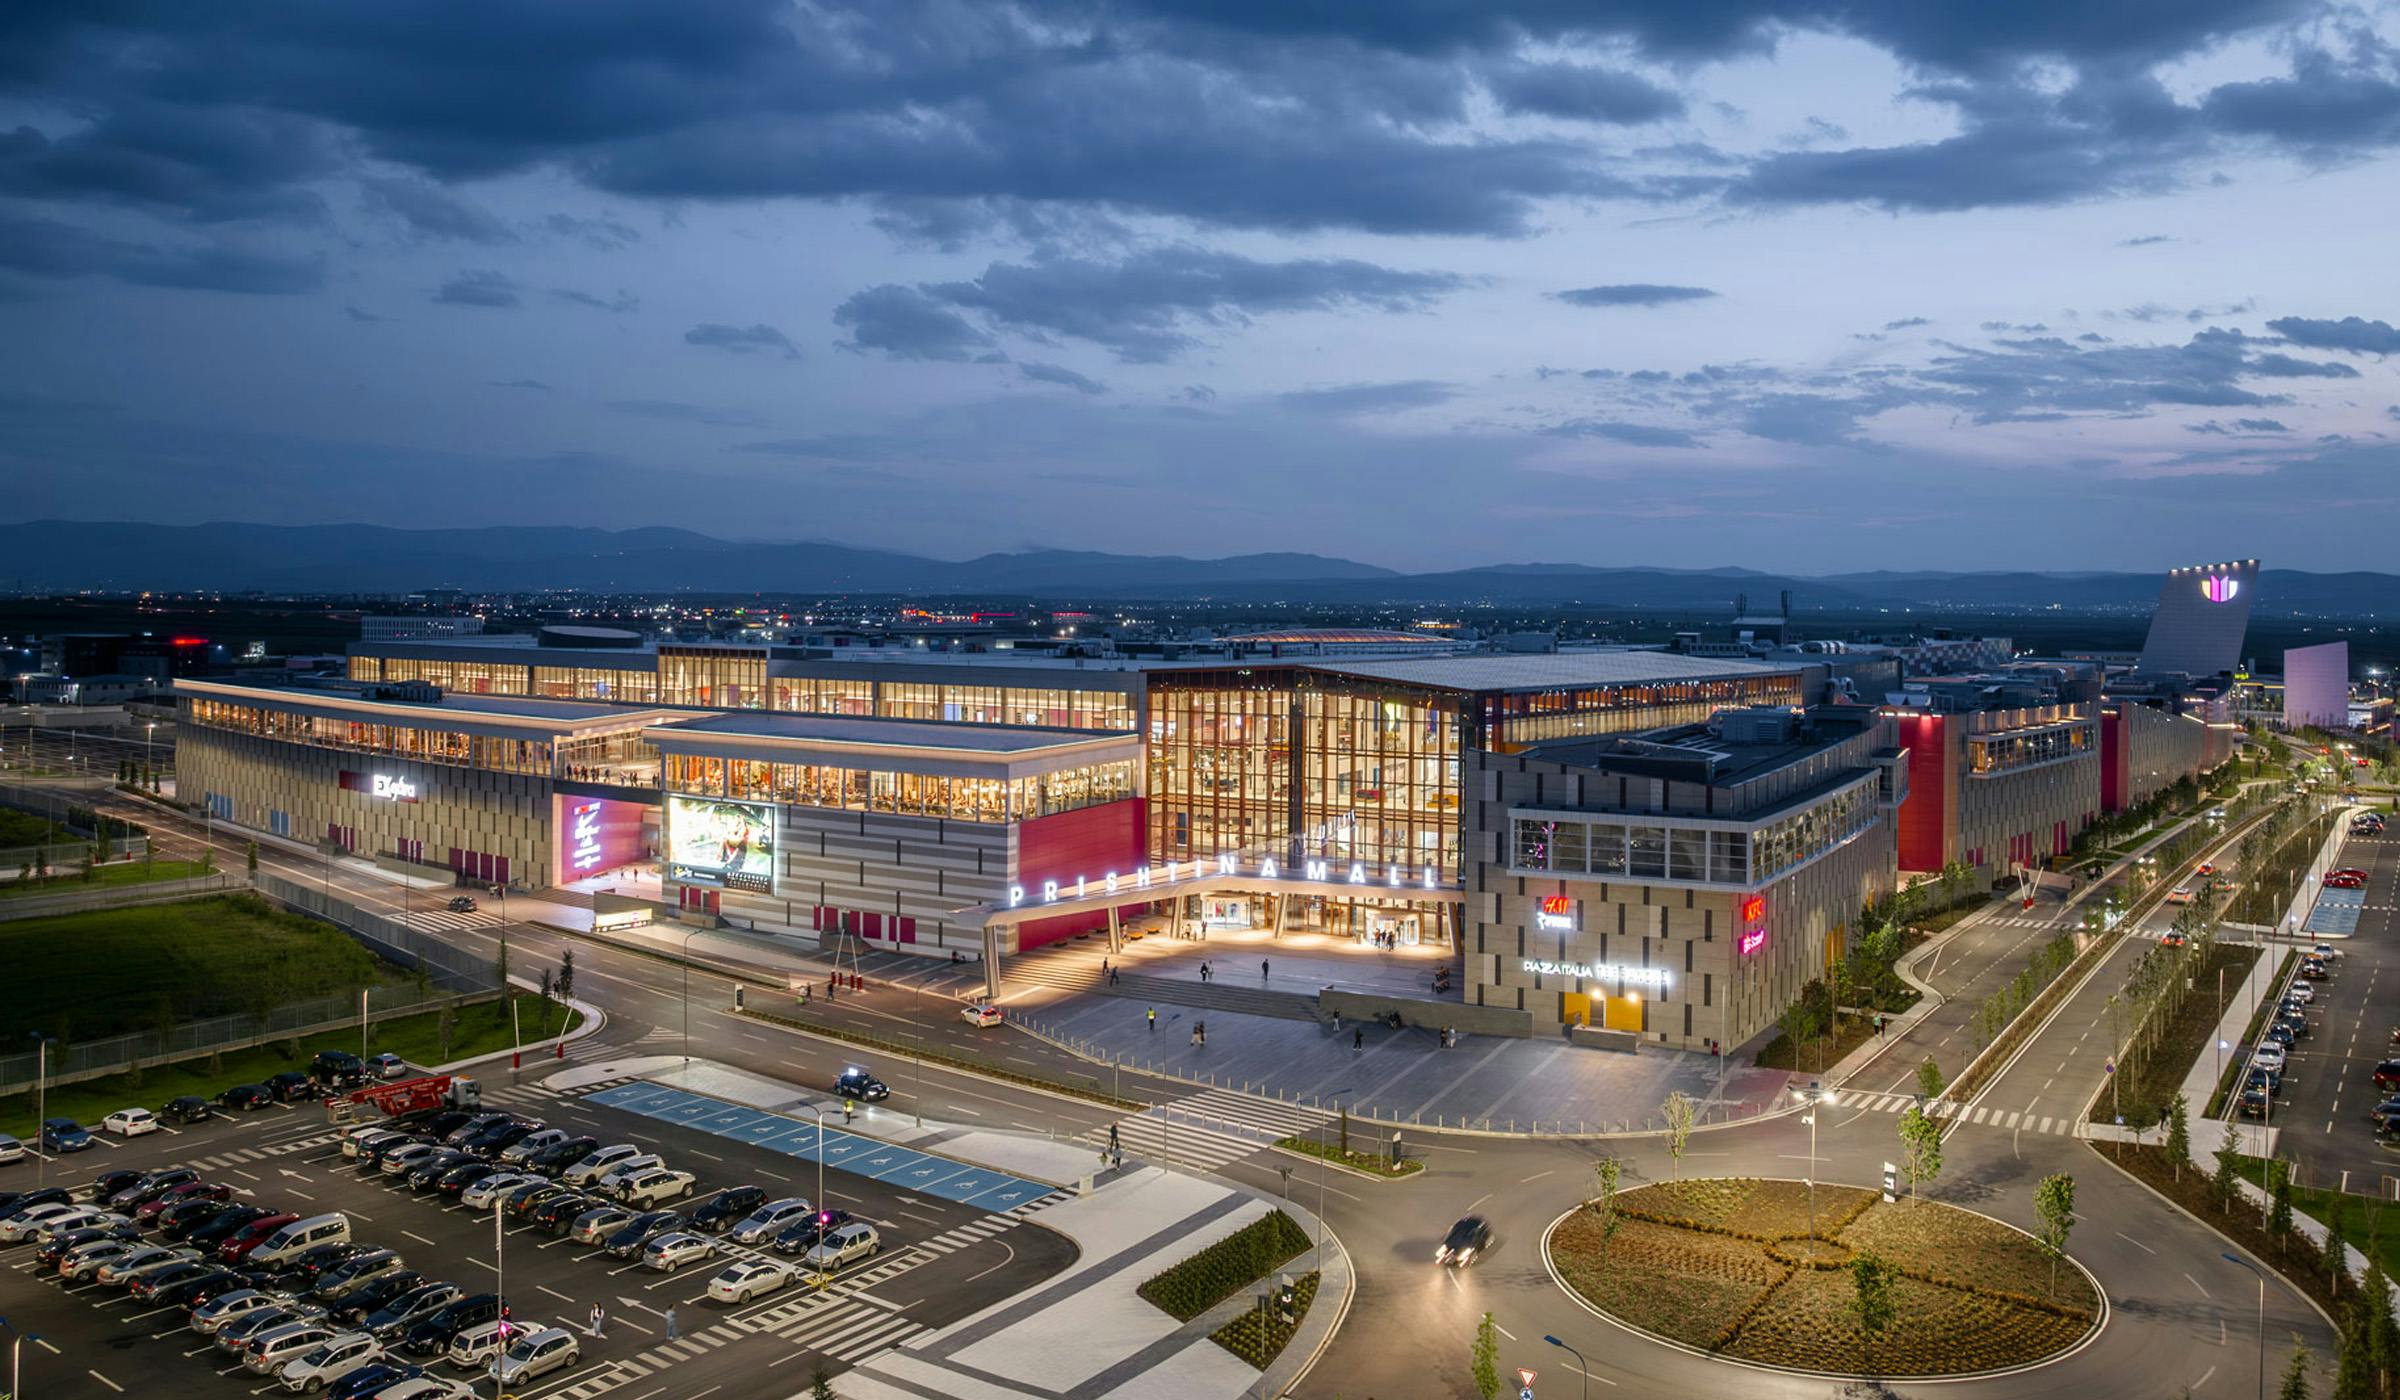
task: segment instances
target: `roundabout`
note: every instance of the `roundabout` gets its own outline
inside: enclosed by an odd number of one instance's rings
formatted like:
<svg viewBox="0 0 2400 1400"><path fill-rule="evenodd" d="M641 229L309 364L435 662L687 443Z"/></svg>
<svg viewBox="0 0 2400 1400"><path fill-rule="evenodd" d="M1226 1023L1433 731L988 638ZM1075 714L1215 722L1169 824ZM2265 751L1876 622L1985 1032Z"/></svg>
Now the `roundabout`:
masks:
<svg viewBox="0 0 2400 1400"><path fill-rule="evenodd" d="M1711 1178L1654 1183L1616 1195L1614 1233L1588 1203L1552 1221L1542 1247L1551 1276L1579 1302L1613 1323L1691 1353L1755 1366L1842 1378L1969 1378L2020 1370L2061 1359L2095 1337L2107 1318L2107 1300L2090 1275L2069 1256L2054 1260L2033 1237L1988 1216L1931 1201L1886 1203L1872 1190L1818 1183L1811 1232L1810 1188L1798 1181ZM1881 1260L1889 1282L1889 1322L1872 1335L1862 1324L1855 1260Z"/></svg>

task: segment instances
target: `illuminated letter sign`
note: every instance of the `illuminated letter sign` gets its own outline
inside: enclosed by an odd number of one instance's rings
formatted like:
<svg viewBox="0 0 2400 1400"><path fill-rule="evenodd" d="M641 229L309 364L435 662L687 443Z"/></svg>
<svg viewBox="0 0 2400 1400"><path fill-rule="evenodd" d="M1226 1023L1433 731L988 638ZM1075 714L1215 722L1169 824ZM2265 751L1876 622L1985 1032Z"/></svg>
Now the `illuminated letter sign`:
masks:
<svg viewBox="0 0 2400 1400"><path fill-rule="evenodd" d="M2229 575L2211 574L2201 579L2201 588L2205 599L2213 603L2225 603L2230 601L2239 593L2239 580Z"/></svg>
<svg viewBox="0 0 2400 1400"><path fill-rule="evenodd" d="M1740 905L1739 916L1740 922L1746 925L1756 924L1764 918L1764 900L1762 895L1753 894L1744 897Z"/></svg>
<svg viewBox="0 0 2400 1400"><path fill-rule="evenodd" d="M1574 902L1566 896L1546 896L1541 899L1536 916L1536 928L1549 931L1570 932L1575 929Z"/></svg>
<svg viewBox="0 0 2400 1400"><path fill-rule="evenodd" d="M1613 981L1632 986L1643 986L1662 991L1667 987L1669 979L1665 969L1659 968L1613 964L1592 965L1525 959L1520 961L1521 970L1529 973L1570 977L1588 980Z"/></svg>
<svg viewBox="0 0 2400 1400"><path fill-rule="evenodd" d="M1737 946L1740 954L1746 956L1754 954L1763 947L1767 939L1767 931L1762 928L1743 933L1739 938Z"/></svg>
<svg viewBox="0 0 2400 1400"><path fill-rule="evenodd" d="M570 841L569 866L573 871L584 872L595 869L602 863L603 851L601 836L601 804L597 802L578 803L570 809Z"/></svg>

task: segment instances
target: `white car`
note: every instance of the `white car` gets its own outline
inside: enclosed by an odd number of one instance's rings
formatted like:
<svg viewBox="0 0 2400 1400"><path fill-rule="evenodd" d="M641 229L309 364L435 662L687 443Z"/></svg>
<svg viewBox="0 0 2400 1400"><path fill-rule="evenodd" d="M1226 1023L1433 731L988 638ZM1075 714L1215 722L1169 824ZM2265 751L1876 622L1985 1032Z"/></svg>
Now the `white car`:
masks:
<svg viewBox="0 0 2400 1400"><path fill-rule="evenodd" d="M161 1125L155 1114L146 1108L134 1107L111 1112L102 1121L101 1126L104 1131L123 1137L139 1136L159 1131Z"/></svg>
<svg viewBox="0 0 2400 1400"><path fill-rule="evenodd" d="M142 1246L127 1254L103 1263L94 1271L93 1278L102 1285L120 1287L128 1285L136 1274L147 1269L168 1267L174 1264L199 1257L200 1250L189 1247Z"/></svg>
<svg viewBox="0 0 2400 1400"><path fill-rule="evenodd" d="M1002 1025L1004 1020L1004 1011L995 1004L987 1002L977 1002L962 1009L962 1018L969 1024L980 1028Z"/></svg>
<svg viewBox="0 0 2400 1400"><path fill-rule="evenodd" d="M384 1052L371 1057L364 1064L368 1072L382 1079L393 1080L407 1077L410 1072L405 1062L395 1054Z"/></svg>
<svg viewBox="0 0 2400 1400"><path fill-rule="evenodd" d="M2314 1003L2314 986L2306 981L2295 981L2287 990L2287 999L2296 999L2304 1004Z"/></svg>
<svg viewBox="0 0 2400 1400"><path fill-rule="evenodd" d="M502 1323L496 1319L466 1329L453 1338L444 1355L450 1364L464 1370L477 1370L485 1367L503 1352ZM512 1320L506 1324L510 1341L548 1328L541 1322Z"/></svg>
<svg viewBox="0 0 2400 1400"><path fill-rule="evenodd" d="M809 1249L804 1257L810 1267L821 1272L831 1270L872 1255L880 1249L880 1236L870 1223L855 1221L835 1228L823 1241Z"/></svg>
<svg viewBox="0 0 2400 1400"><path fill-rule="evenodd" d="M2262 1045L2255 1051L2252 1063L2256 1067L2273 1072L2282 1072L2286 1067L2286 1054L2281 1048L2271 1045Z"/></svg>
<svg viewBox="0 0 2400 1400"><path fill-rule="evenodd" d="M789 1284L794 1276L791 1266L779 1260L760 1259L732 1262L713 1276L707 1287L707 1296L716 1302L745 1303L758 1296L775 1291Z"/></svg>
<svg viewBox="0 0 2400 1400"><path fill-rule="evenodd" d="M685 1196L692 1191L696 1183L695 1174L685 1171L658 1167L643 1171L621 1181L616 1190L619 1199L629 1205L653 1206Z"/></svg>
<svg viewBox="0 0 2400 1400"><path fill-rule="evenodd" d="M641 1155L641 1150L634 1145L621 1143L604 1147L586 1156L561 1175L563 1184L574 1186L593 1184L606 1172Z"/></svg>
<svg viewBox="0 0 2400 1400"><path fill-rule="evenodd" d="M784 1228L812 1210L812 1204L804 1198L793 1197L775 1200L759 1207L729 1229L728 1238L740 1244L755 1244L770 1239Z"/></svg>
<svg viewBox="0 0 2400 1400"><path fill-rule="evenodd" d="M192 1311L188 1324L191 1330L202 1335L213 1336L228 1324L263 1309L282 1306L278 1299L259 1289L244 1288L221 1295Z"/></svg>
<svg viewBox="0 0 2400 1400"><path fill-rule="evenodd" d="M672 1231L648 1242L642 1250L641 1263L652 1270L673 1273L685 1264L707 1260L715 1257L716 1249L714 1242L704 1237L684 1231Z"/></svg>
<svg viewBox="0 0 2400 1400"><path fill-rule="evenodd" d="M575 1364L580 1355L580 1344L573 1334L561 1328L551 1327L519 1336L503 1356L493 1361L488 1372L504 1386L514 1384L521 1385L536 1378Z"/></svg>
<svg viewBox="0 0 2400 1400"><path fill-rule="evenodd" d="M53 1216L39 1223L25 1237L44 1244L67 1230L89 1227L104 1228L125 1223L127 1217L86 1205L72 1207L65 1213Z"/></svg>
<svg viewBox="0 0 2400 1400"><path fill-rule="evenodd" d="M616 1195L625 1182L642 1173L663 1166L663 1159L655 1154L642 1153L622 1159L597 1175L594 1186L602 1194Z"/></svg>
<svg viewBox="0 0 2400 1400"><path fill-rule="evenodd" d="M349 1332L338 1335L287 1363L280 1374L286 1390L298 1393L316 1393L333 1381L382 1358L385 1353L383 1346L372 1335L362 1332Z"/></svg>
<svg viewBox="0 0 2400 1400"><path fill-rule="evenodd" d="M52 1221L80 1213L87 1214L95 1213L90 1206L78 1206L60 1202L48 1202L27 1209L0 1222L0 1243L19 1243L28 1239L42 1226Z"/></svg>
<svg viewBox="0 0 2400 1400"><path fill-rule="evenodd" d="M20 1161L27 1154L22 1141L10 1135L0 1134L0 1163Z"/></svg>
<svg viewBox="0 0 2400 1400"><path fill-rule="evenodd" d="M496 1172L473 1183L461 1195L461 1204L469 1209L488 1210L498 1198L517 1187L544 1180L537 1175L519 1172Z"/></svg>

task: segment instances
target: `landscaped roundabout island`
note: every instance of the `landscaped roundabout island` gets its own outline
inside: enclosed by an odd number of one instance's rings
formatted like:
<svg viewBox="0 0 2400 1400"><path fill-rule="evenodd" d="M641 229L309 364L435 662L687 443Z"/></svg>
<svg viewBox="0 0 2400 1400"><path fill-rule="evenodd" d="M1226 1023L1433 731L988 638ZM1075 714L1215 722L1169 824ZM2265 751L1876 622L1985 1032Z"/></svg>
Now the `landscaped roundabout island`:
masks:
<svg viewBox="0 0 2400 1400"><path fill-rule="evenodd" d="M1834 1376L1933 1377L2004 1371L2057 1357L2089 1337L2105 1317L2105 1303L2089 1275L2069 1257L2051 1255L2035 1238L1983 1215L1929 1201L1884 1204L1876 1191L1819 1183L1815 1192L1815 1234L1810 1233L1809 1190L1805 1182L1716 1178L1657 1183L1614 1194L1614 1232L1598 1206L1580 1207L1555 1221L1543 1245L1554 1275L1587 1305L1624 1326L1700 1352L1735 1360Z"/></svg>

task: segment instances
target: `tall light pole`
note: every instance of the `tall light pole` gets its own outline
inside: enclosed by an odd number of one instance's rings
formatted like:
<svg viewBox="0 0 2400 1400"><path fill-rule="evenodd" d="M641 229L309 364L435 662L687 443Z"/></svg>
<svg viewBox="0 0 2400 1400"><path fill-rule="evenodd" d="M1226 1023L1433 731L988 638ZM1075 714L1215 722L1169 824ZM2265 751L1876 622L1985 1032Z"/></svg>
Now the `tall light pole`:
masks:
<svg viewBox="0 0 2400 1400"><path fill-rule="evenodd" d="M1582 1378L1581 1390L1583 1396L1588 1400L1589 1371L1588 1364L1580 1351L1554 1335L1545 1335L1544 1339L1548 1344L1567 1350L1577 1358L1579 1374Z"/></svg>
<svg viewBox="0 0 2400 1400"><path fill-rule="evenodd" d="M690 968L689 949L691 941L701 929L695 927L687 930L683 937L678 959L682 967L682 1016L683 1058L688 1062L690 1058L689 1047L690 1006L689 993Z"/></svg>
<svg viewBox="0 0 2400 1400"><path fill-rule="evenodd" d="M1793 1089L1794 1096L1808 1108L1803 1120L1810 1127L1810 1149L1807 1180L1808 1184L1808 1210L1810 1254L1814 1256L1814 1192L1817 1161L1817 1123L1822 1107L1834 1105L1836 1096L1822 1088L1820 1082L1812 1080L1805 1090Z"/></svg>
<svg viewBox="0 0 2400 1400"><path fill-rule="evenodd" d="M9 1396L14 1400L23 1394L21 1387L21 1351L26 1340L41 1341L39 1334L13 1333L10 1349L10 1375ZM0 1327L8 1327L6 1317L0 1317Z"/></svg>
<svg viewBox="0 0 2400 1400"><path fill-rule="evenodd" d="M506 1193L493 1198L496 1288L502 1316L498 1334L499 1348L492 1368L495 1400L501 1400L505 1387L503 1372L506 1353L509 1348L508 1303L505 1288L505 1271L504 1248L505 1222L502 1208Z"/></svg>
<svg viewBox="0 0 2400 1400"><path fill-rule="evenodd" d="M2221 1252L2221 1257L2251 1272L2257 1280L2258 1314L2257 1371L2257 1392L2262 1398L2265 1394L2264 1339L2264 1309L2265 1281L2263 1273L2248 1261L2230 1252Z"/></svg>
<svg viewBox="0 0 2400 1400"><path fill-rule="evenodd" d="M30 1032L37 1045L37 1075L36 1082L37 1104L37 1147L44 1150L37 1150L37 1189L46 1184L47 1144L41 1140L41 1126L46 1120L46 1051L51 1039L39 1031ZM12 1397L17 1393L12 1385Z"/></svg>

